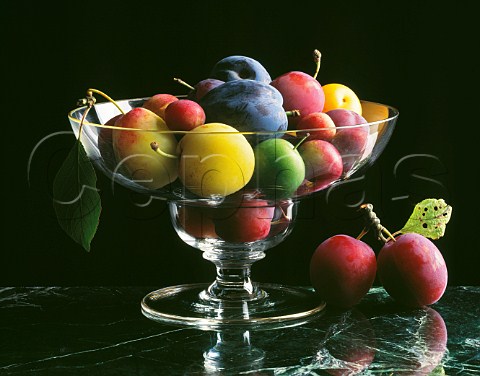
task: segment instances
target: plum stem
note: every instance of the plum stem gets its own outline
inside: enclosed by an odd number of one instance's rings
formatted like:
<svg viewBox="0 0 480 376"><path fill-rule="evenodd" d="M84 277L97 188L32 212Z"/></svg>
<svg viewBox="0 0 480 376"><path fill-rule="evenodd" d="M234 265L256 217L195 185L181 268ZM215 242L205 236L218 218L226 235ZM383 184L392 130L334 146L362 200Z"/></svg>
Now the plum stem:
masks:
<svg viewBox="0 0 480 376"><path fill-rule="evenodd" d="M387 238L386 238L382 236L382 241L387 242L390 240L394 241L394 242L396 241L395 237L391 234L389 230L384 227L383 226L381 232L385 234L389 237Z"/></svg>
<svg viewBox="0 0 480 376"><path fill-rule="evenodd" d="M88 94L87 97L85 100L88 107L87 108L83 114L80 123L78 137L77 142L80 142L80 140L82 133L84 122L87 115L90 110L93 106L95 102L95 99L92 97L88 97Z"/></svg>
<svg viewBox="0 0 480 376"><path fill-rule="evenodd" d="M321 60L321 54L319 50L317 49L316 48L313 52L313 56L315 64L316 64L316 68L313 78L316 79L319 72Z"/></svg>
<svg viewBox="0 0 480 376"><path fill-rule="evenodd" d="M77 142L80 142L80 140L82 133L84 122L86 118L87 115L96 102L96 100L92 93L92 89L88 89L87 92L86 97L78 100L77 103L78 106L87 106L87 108L83 114L80 123Z"/></svg>
<svg viewBox="0 0 480 376"><path fill-rule="evenodd" d="M116 106L116 107L124 116L125 112L110 96L99 90L91 88L90 87L87 91L87 100L90 96L90 98L93 98L92 92L100 95Z"/></svg>
<svg viewBox="0 0 480 376"><path fill-rule="evenodd" d="M377 216L375 212L373 212L373 205L368 203L360 205L360 209L365 211L367 215L368 219L368 223L357 237L358 241L368 232L370 227L373 227L376 233L378 239L386 243L390 240L396 241L395 237L391 234L389 230L384 227L380 222L380 220Z"/></svg>
<svg viewBox="0 0 480 376"><path fill-rule="evenodd" d="M310 133L306 133L302 139L294 146L293 150L296 150L310 135Z"/></svg>
<svg viewBox="0 0 480 376"><path fill-rule="evenodd" d="M165 157L173 159L177 159L179 157L176 155L170 154L165 152L161 150L157 142L154 141L150 143L152 150Z"/></svg>
<svg viewBox="0 0 480 376"><path fill-rule="evenodd" d="M191 90L195 90L195 88L181 79L177 78L174 78L174 82L175 81L184 86L190 89Z"/></svg>
<svg viewBox="0 0 480 376"><path fill-rule="evenodd" d="M402 231L401 232L400 230L395 232L391 235L394 237L402 234Z"/></svg>
<svg viewBox="0 0 480 376"><path fill-rule="evenodd" d="M291 111L286 111L285 113L287 117L299 117L301 114L299 110L289 110Z"/></svg>
<svg viewBox="0 0 480 376"><path fill-rule="evenodd" d="M368 233L369 229L367 226L363 228L361 233L356 237L357 240L361 240L361 239L364 235Z"/></svg>

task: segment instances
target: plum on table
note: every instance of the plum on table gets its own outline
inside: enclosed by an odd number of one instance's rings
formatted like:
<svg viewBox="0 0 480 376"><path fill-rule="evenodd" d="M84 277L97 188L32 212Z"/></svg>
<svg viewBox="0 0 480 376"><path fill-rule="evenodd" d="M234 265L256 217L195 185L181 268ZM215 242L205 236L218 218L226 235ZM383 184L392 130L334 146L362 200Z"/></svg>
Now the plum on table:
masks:
<svg viewBox="0 0 480 376"><path fill-rule="evenodd" d="M379 278L386 291L397 301L408 306L419 307L432 304L438 301L446 290L448 275L446 264L441 253L432 241L419 234L413 233L407 233L397 237L394 241L389 241L383 246L378 255L378 272Z"/></svg>
<svg viewBox="0 0 480 376"><path fill-rule="evenodd" d="M376 257L371 247L362 241L346 235L334 235L321 243L316 249L312 256L310 264L310 277L311 283L317 293L328 303L334 306L345 308L349 308L359 303L361 299L365 296L373 284L376 274L377 265L376 261Z"/></svg>
<svg viewBox="0 0 480 376"><path fill-rule="evenodd" d="M432 304L438 301L445 291L447 285L448 273L445 261L440 251L430 239L437 239L444 234L445 227L449 220L452 208L441 199L426 199L415 206L413 213L403 228L392 234L380 224L380 220L376 217L371 204L364 204L360 207L365 209L368 215L371 226L375 228L378 237L384 244L377 256L378 277L388 294L395 300L401 304L412 307L419 307ZM358 238L362 237L367 231L364 229ZM386 238L383 234L389 235Z"/></svg>

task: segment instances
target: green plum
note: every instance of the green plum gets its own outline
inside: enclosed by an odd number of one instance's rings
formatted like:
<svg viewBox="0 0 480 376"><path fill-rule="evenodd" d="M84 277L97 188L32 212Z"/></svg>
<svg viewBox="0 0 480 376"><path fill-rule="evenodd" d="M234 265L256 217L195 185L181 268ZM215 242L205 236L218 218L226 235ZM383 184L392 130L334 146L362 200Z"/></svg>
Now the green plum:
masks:
<svg viewBox="0 0 480 376"><path fill-rule="evenodd" d="M255 158L255 167L254 176L257 186L261 188L267 195L272 196L278 199L290 197L302 183L305 178L305 163L294 145L285 139L271 138L260 143L254 148Z"/></svg>

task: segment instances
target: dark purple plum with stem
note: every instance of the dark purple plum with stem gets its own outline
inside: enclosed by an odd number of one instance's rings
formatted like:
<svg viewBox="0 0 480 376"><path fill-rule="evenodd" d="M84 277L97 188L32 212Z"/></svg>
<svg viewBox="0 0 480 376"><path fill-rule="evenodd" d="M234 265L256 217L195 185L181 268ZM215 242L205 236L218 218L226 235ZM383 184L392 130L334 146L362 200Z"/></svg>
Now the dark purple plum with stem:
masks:
<svg viewBox="0 0 480 376"><path fill-rule="evenodd" d="M213 78L224 81L243 80L245 79L259 81L268 84L271 82L271 78L268 72L261 63L254 59L249 57L237 55L233 55L222 59L215 64L210 74L210 78Z"/></svg>
<svg viewBox="0 0 480 376"><path fill-rule="evenodd" d="M257 81L246 79L242 80L229 81L211 90L201 99L199 103L203 108L206 114L206 122L209 123L215 122L227 124L233 127L239 131L254 131L281 132L286 130L288 125L287 115L282 105L283 99L279 91L270 85ZM279 135L265 135L265 138L270 138Z"/></svg>

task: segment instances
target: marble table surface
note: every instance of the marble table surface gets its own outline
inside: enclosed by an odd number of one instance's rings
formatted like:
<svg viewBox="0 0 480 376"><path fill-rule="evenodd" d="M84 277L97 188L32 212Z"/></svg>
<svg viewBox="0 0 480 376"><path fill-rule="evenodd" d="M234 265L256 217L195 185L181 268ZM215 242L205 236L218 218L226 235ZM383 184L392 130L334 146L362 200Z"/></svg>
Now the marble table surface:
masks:
<svg viewBox="0 0 480 376"><path fill-rule="evenodd" d="M0 287L0 375L280 375L480 375L480 287L454 286L448 288L441 300L432 306L419 309L406 309L396 305L381 287L374 287L361 303L352 309L339 311L327 308L323 316L299 326L265 331L230 331L214 332L164 325L149 320L140 313L140 299L154 288L142 287Z"/></svg>

